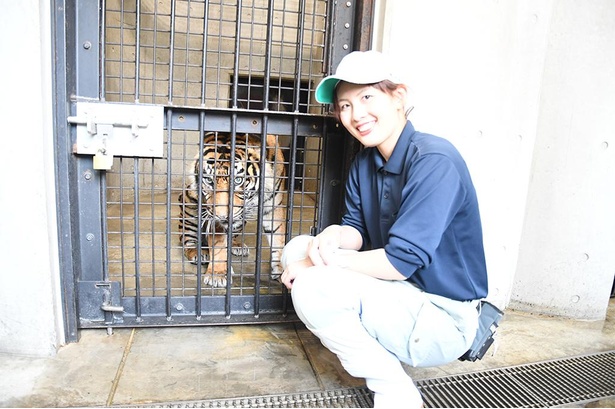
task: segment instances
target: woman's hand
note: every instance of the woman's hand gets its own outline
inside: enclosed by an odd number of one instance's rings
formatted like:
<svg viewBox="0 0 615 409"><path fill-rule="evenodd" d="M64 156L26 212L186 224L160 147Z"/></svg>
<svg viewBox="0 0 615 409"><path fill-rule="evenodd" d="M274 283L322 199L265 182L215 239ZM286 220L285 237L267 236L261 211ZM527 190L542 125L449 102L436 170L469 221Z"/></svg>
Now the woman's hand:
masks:
<svg viewBox="0 0 615 409"><path fill-rule="evenodd" d="M323 230L320 234L313 238L311 243L308 247L308 255L313 264L317 266L330 265L335 258L334 254L341 246L341 236L342 228L338 225L332 225Z"/></svg>
<svg viewBox="0 0 615 409"><path fill-rule="evenodd" d="M280 278L283 284L290 290L292 287L294 280L301 272L314 265L309 258L305 258L291 263L287 266Z"/></svg>

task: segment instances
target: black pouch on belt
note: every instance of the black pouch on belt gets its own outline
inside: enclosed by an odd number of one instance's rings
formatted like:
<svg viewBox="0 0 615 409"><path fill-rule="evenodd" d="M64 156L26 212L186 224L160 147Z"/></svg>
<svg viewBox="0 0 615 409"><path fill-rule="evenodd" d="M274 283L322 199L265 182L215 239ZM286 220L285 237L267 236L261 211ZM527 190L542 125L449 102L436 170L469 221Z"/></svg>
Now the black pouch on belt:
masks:
<svg viewBox="0 0 615 409"><path fill-rule="evenodd" d="M458 359L461 361L475 361L479 359L482 359L494 341L494 337L500 321L504 313L492 304L486 301L481 301L477 307L479 314L479 327L475 338L469 350Z"/></svg>

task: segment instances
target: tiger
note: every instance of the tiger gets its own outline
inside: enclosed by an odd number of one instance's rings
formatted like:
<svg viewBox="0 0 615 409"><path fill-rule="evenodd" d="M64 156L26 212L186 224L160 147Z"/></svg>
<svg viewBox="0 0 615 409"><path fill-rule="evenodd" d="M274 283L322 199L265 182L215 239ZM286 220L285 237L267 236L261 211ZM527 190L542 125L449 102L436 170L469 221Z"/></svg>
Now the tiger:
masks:
<svg viewBox="0 0 615 409"><path fill-rule="evenodd" d="M199 263L198 250L198 195L201 194L201 263L208 266L203 280L205 284L214 287L225 287L227 283L227 271L228 231L232 236L231 254L245 256L249 254L247 246L239 245L235 239L243 230L248 221L257 219L260 198L259 193L261 186L261 137L253 134L236 135L234 168L231 172L232 135L228 133L207 133L204 137L202 152L197 154L189 164L187 172L187 184L179 196L180 210L179 219L180 243L183 247L185 257L193 264ZM282 272L281 259L281 252L285 244L286 228L286 208L284 204L286 195L286 168L284 164L284 157L275 135L267 135L265 152L263 198L262 227L271 248L271 279L279 279ZM229 223L231 178L233 178L232 227ZM199 169L202 161L202 179L199 184Z"/></svg>

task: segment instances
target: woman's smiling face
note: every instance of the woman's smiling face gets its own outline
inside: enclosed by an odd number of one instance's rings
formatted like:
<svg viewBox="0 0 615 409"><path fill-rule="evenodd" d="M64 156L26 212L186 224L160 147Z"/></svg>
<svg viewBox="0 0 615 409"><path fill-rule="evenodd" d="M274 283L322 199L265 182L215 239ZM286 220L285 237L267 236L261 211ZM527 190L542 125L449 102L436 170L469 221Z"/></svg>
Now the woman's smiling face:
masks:
<svg viewBox="0 0 615 409"><path fill-rule="evenodd" d="M406 123L404 107L406 92L405 87L399 86L393 92L389 93L371 85L346 83L342 81L337 86L336 108L340 121L349 132L362 144L366 147L377 147L387 161Z"/></svg>

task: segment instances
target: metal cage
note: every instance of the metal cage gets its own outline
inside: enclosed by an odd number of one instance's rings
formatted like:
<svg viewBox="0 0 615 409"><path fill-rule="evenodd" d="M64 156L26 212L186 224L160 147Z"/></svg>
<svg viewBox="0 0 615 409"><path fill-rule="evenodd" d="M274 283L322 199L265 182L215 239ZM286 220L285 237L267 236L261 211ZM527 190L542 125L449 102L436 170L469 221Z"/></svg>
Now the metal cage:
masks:
<svg viewBox="0 0 615 409"><path fill-rule="evenodd" d="M345 142L342 131L324 108L313 100L313 89L346 53L366 42L364 27L372 2L338 2L330 0L201 0L108 0L81 2L56 2L57 128L59 187L63 278L68 340L75 340L78 328L150 325L195 325L271 322L296 320L288 292L273 274L282 244L298 234L310 234L339 219L341 209L341 181L355 147ZM212 194L200 193L211 162L227 170L226 185L215 184ZM240 215L248 187L235 173L256 170L251 188L256 195L250 208L251 217ZM223 197L230 229L207 216L220 205ZM193 252L186 252L187 196L191 198L190 208ZM160 118L143 119L134 112L143 107L160 107ZM277 182L276 195L285 198L271 207L265 186ZM208 136L213 135L213 156L203 154ZM261 142L245 152L246 140ZM212 282L213 272L220 273L220 283ZM227 159L222 159L221 150L228 150ZM187 193L191 182L196 194ZM241 162L253 153L252 162Z"/></svg>

